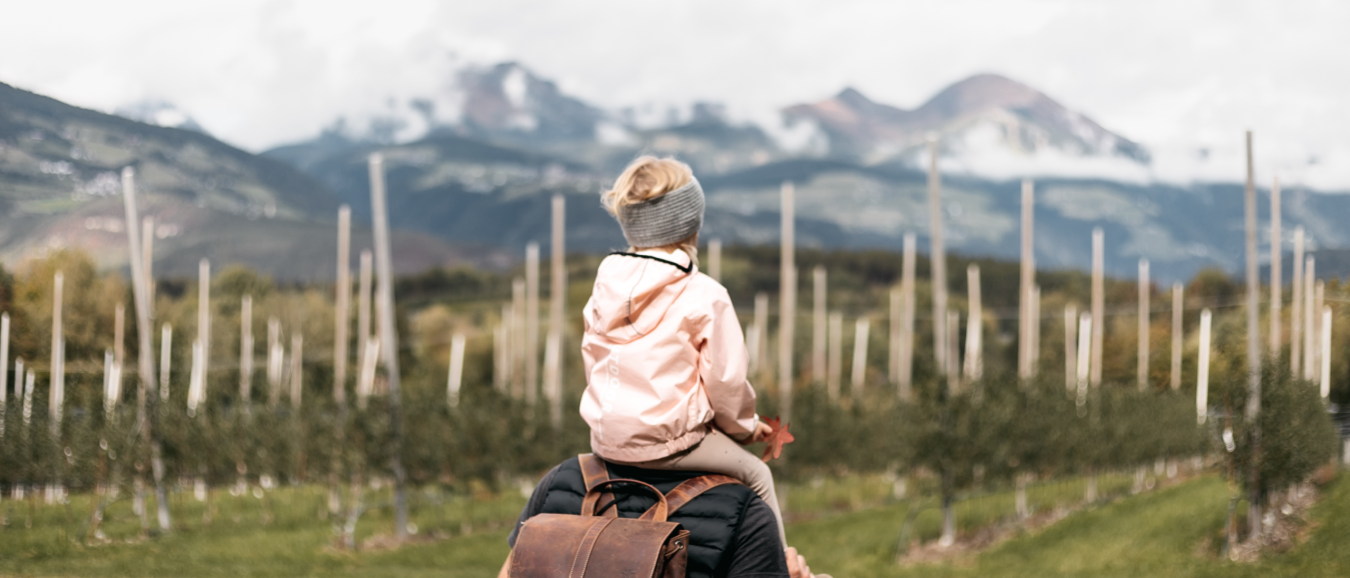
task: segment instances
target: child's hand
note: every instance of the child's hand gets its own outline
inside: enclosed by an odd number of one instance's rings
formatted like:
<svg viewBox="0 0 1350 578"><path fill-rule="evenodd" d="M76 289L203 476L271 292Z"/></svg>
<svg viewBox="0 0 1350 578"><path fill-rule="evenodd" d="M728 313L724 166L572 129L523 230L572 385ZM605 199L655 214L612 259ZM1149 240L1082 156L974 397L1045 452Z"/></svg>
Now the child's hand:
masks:
<svg viewBox="0 0 1350 578"><path fill-rule="evenodd" d="M757 425L756 429L747 442L747 444L760 443L764 442L773 431L772 427L760 420Z"/></svg>

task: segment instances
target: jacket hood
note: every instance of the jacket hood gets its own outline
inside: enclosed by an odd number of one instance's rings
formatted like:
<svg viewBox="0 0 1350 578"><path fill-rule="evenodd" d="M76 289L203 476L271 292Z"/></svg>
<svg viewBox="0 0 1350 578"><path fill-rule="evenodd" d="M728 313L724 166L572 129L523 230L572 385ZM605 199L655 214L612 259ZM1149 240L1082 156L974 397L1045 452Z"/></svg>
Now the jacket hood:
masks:
<svg viewBox="0 0 1350 578"><path fill-rule="evenodd" d="M681 250L670 253L655 251L612 254L601 262L586 313L592 332L599 334L616 343L629 343L649 333L660 321L697 273L697 269L688 255Z"/></svg>

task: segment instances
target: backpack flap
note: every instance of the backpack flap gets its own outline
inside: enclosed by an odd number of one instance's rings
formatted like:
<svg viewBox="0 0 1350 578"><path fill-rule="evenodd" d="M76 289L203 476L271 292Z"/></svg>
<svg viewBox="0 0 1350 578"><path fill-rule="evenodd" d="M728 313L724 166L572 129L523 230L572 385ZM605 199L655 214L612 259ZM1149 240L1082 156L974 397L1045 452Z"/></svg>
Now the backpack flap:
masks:
<svg viewBox="0 0 1350 578"><path fill-rule="evenodd" d="M683 577L687 559L689 533L677 523L625 518L589 517L560 514L541 514L526 521L521 530L511 556L509 576L515 578L651 577Z"/></svg>

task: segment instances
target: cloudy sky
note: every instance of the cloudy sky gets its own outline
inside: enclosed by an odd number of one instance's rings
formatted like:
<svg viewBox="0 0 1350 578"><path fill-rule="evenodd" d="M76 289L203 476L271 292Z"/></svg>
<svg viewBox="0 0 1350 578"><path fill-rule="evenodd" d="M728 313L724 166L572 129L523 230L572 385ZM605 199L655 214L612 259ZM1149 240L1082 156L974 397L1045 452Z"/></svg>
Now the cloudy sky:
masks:
<svg viewBox="0 0 1350 578"><path fill-rule="evenodd" d="M395 100L445 92L456 67L515 59L584 100L606 107L699 100L721 101L742 118L760 117L788 104L819 100L851 85L878 101L911 109L953 81L981 72L996 72L1024 82L1154 151L1156 177L1168 180L1236 180L1242 178L1242 130L1255 130L1260 174L1320 188L1350 190L1350 3L1314 0L1295 2L1193 1L827 1L693 0L656 3L608 0L452 2L393 0L374 2L235 0L227 2L14 0L0 18L0 81L102 111L148 98L172 101L220 138L254 151L312 136L339 116L358 117ZM1196 161L1200 148L1212 151L1208 161Z"/></svg>

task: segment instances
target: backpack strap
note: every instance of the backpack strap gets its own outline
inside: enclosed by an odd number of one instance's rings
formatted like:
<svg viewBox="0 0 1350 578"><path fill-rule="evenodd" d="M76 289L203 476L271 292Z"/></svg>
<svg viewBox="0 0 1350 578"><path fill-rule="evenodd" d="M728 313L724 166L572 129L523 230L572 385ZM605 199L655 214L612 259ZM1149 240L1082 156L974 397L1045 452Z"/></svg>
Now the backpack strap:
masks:
<svg viewBox="0 0 1350 578"><path fill-rule="evenodd" d="M615 501L613 494L607 491L594 495L590 494L592 489L610 479L606 464L602 459L592 453L578 455L578 460L585 484L586 496L583 501L582 516L592 516L598 501L606 506L603 516L613 518L618 517L617 508L612 506Z"/></svg>
<svg viewBox="0 0 1350 578"><path fill-rule="evenodd" d="M668 505L668 515L672 514L680 508L703 493L716 487L724 485L744 485L741 481L726 475L713 474L698 477L687 480L666 494L666 501ZM652 519L656 514L658 503L642 515L640 519Z"/></svg>
<svg viewBox="0 0 1350 578"><path fill-rule="evenodd" d="M592 552L601 533L614 519L605 519L592 525L583 537L578 547L569 573L568 578L584 578L587 566L590 560Z"/></svg>

